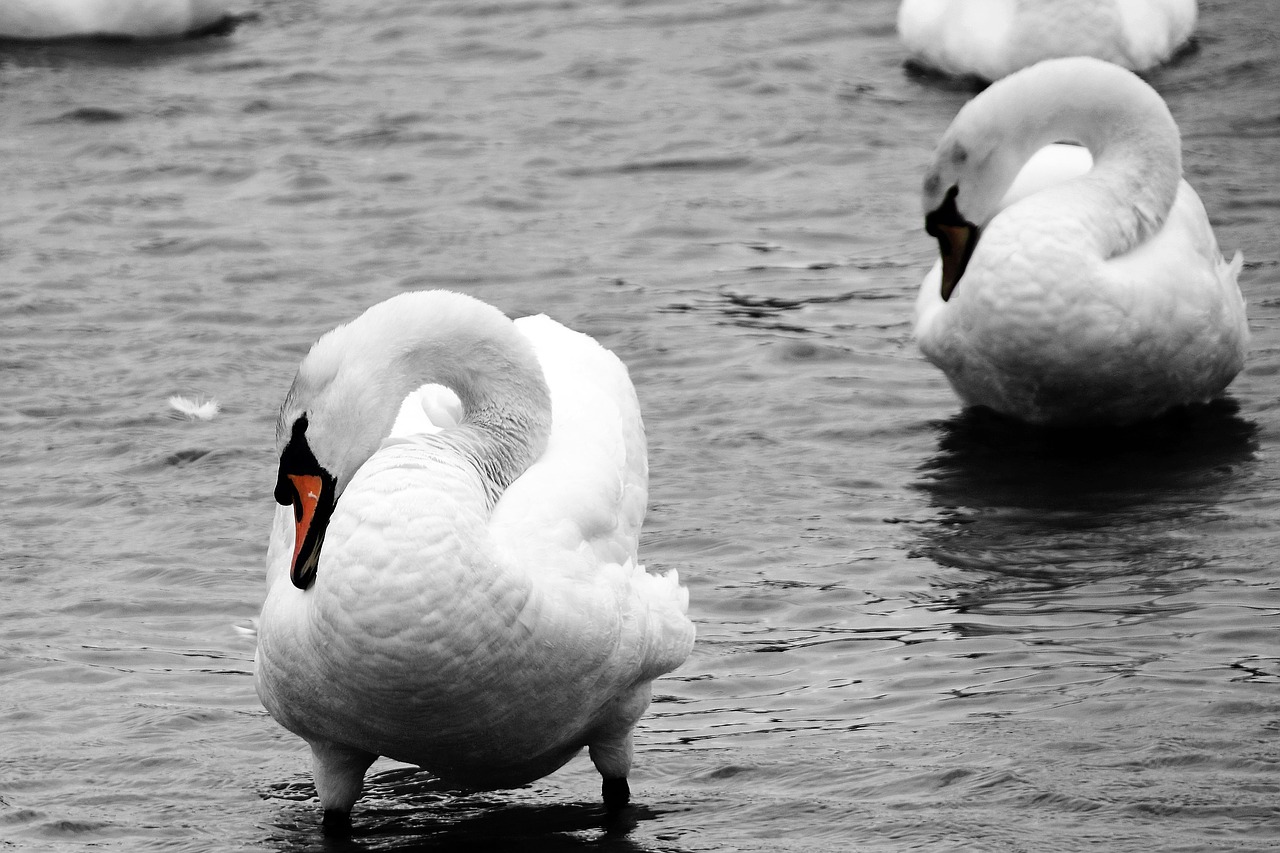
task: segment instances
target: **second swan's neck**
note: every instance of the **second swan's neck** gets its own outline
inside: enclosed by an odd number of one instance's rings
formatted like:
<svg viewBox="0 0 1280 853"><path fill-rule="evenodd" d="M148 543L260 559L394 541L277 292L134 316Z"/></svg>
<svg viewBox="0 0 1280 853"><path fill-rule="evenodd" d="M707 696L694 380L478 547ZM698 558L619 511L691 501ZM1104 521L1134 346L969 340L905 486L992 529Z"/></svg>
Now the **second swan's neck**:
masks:
<svg viewBox="0 0 1280 853"><path fill-rule="evenodd" d="M994 179L1003 186L993 187L1001 197L1028 159L1043 146L1057 142L1076 142L1087 148L1093 157L1093 169L1068 184L1070 197L1081 213L1081 224L1094 235L1104 256L1119 255L1143 242L1160 229L1176 197L1181 177L1180 139L1177 126L1160 96L1133 73L1101 61L1075 58L1045 62L995 84L969 105L979 134L989 134L1006 150Z"/></svg>

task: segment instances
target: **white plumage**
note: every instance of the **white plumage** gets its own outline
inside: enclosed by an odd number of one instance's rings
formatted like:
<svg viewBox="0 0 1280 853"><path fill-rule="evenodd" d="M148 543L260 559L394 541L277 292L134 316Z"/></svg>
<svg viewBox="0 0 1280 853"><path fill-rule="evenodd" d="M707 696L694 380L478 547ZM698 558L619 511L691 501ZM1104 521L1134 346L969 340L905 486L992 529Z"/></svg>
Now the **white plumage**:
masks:
<svg viewBox="0 0 1280 853"><path fill-rule="evenodd" d="M902 0L898 15L898 34L914 60L937 71L956 76L969 75L993 81L1044 59L1072 56L1093 56L1133 70L1144 70L1164 62L1189 39L1196 26L1196 0Z"/></svg>
<svg viewBox="0 0 1280 853"><path fill-rule="evenodd" d="M316 783L327 818L341 824L360 792L364 770L378 754L419 765L462 787L486 789L520 785L551 773L586 745L605 780L606 803L625 803L632 728L649 704L651 680L684 662L695 635L676 575L650 576L635 560L647 496L647 456L638 403L623 364L593 340L540 315L512 322L495 309L467 296L437 291L397 295L322 338L303 362L280 417L280 499L268 553L268 592L260 620L256 678L259 694L274 718L312 744ZM312 525L311 487L333 490L332 514L315 562L294 544Z"/></svg>
<svg viewBox="0 0 1280 853"><path fill-rule="evenodd" d="M961 399L1029 422L1060 425L1121 424L1152 417L1178 405L1207 401L1221 393L1242 367L1249 339L1244 302L1236 281L1243 260L1225 263L1199 197L1181 176L1180 141L1176 125L1161 97L1134 74L1096 59L1072 58L1046 61L995 83L962 109L940 142L923 184L927 230L939 240L942 258L925 278L917 301L915 334L923 354L945 373Z"/></svg>
<svg viewBox="0 0 1280 853"><path fill-rule="evenodd" d="M176 415L193 421L200 420L212 420L220 411L220 405L215 399L208 399L201 397L191 398L175 395L168 398L169 407L174 411Z"/></svg>
<svg viewBox="0 0 1280 853"><path fill-rule="evenodd" d="M209 29L231 18L230 0L0 0L0 38L31 40L45 40L76 37L169 38Z"/></svg>

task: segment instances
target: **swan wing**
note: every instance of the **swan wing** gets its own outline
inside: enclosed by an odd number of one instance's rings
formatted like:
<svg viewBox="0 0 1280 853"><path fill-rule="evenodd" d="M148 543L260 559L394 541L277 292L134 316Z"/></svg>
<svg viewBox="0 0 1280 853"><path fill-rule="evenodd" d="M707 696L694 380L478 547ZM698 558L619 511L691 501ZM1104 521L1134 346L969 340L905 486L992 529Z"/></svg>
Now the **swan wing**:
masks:
<svg viewBox="0 0 1280 853"><path fill-rule="evenodd" d="M1124 309L1131 325L1160 330L1160 334L1136 339L1132 350L1133 370L1157 375L1161 372L1174 376L1187 402L1203 402L1221 391L1243 367L1249 338L1245 303L1237 282L1243 259L1238 252L1231 263L1224 260L1202 203L1193 188L1184 180L1180 183L1176 199L1162 228L1150 239L1126 253L1104 262L1102 272L1108 282L1107 291L1128 296Z"/></svg>
<svg viewBox="0 0 1280 853"><path fill-rule="evenodd" d="M899 8L898 28L901 39L916 60L950 75L973 75L993 81L1043 59L1079 55L1093 56L1139 71L1167 60L1190 36L1196 24L1196 0L904 0Z"/></svg>
<svg viewBox="0 0 1280 853"><path fill-rule="evenodd" d="M1197 6L1195 0L1122 0L1116 3L1124 36L1126 66L1135 70L1142 70L1166 61L1191 37L1197 23Z"/></svg>
<svg viewBox="0 0 1280 853"><path fill-rule="evenodd" d="M1024 164L1014 181L1001 200L999 208L1004 209L1023 199L1050 187L1083 175L1092 168L1093 159L1086 147L1073 144L1051 144L1040 149Z"/></svg>
<svg viewBox="0 0 1280 853"><path fill-rule="evenodd" d="M462 419L463 413L461 401L454 391L440 384L427 383L408 395L402 402L388 438L401 438L417 435L430 435L458 425Z"/></svg>
<svg viewBox="0 0 1280 853"><path fill-rule="evenodd" d="M588 336L571 330L543 315L518 319L517 326L533 345L552 395L552 433L545 452L501 497L489 525L495 546L523 562L533 574L539 594L558 603L541 611L558 619L596 623L588 632L603 628L610 638L603 644L614 650L613 668L624 681L651 679L680 665L691 651L694 629L686 614L688 597L674 570L663 575L649 575L637 561L638 540L647 502L647 446L638 400L623 362ZM566 635L583 629L563 625Z"/></svg>
<svg viewBox="0 0 1280 853"><path fill-rule="evenodd" d="M617 357L586 335L571 330L543 315L516 320L517 327L534 346L552 397L552 432L544 454L506 489L494 512L490 527L496 537L523 543L541 539L550 548L588 554L595 562L623 564L635 558L647 501L647 448L639 404L625 367Z"/></svg>
<svg viewBox="0 0 1280 853"><path fill-rule="evenodd" d="M904 0L899 8L897 23L900 38L914 60L949 75L975 75L988 79L995 79L1009 73L1006 47L1017 9L1017 0Z"/></svg>

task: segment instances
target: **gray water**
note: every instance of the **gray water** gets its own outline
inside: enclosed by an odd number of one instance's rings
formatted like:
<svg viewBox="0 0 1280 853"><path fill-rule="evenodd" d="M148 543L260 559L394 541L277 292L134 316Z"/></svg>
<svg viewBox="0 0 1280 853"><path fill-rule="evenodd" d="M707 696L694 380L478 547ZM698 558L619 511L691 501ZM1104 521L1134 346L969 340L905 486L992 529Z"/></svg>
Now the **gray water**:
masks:
<svg viewBox="0 0 1280 853"><path fill-rule="evenodd" d="M917 355L909 331L916 289L935 252L922 230L917 186L932 145L972 91L904 73L891 0L389 0L265 0L233 35L165 45L0 46L0 849L138 850L1125 851L1271 850L1280 846L1280 586L1277 579L1280 328L1280 20L1267 0L1202 1L1197 50L1150 76L1184 131L1185 172L1203 197L1226 253L1241 249L1254 345L1225 403L1147 428L1076 439L1041 435L962 415L942 376ZM252 690L253 622L263 594L263 557L272 504L274 415L300 358L317 335L394 292L453 287L517 314L545 312L598 338L628 362L645 411L651 446L651 505L641 551L651 569L681 571L700 639L688 664L656 684L654 705L638 731L633 825L606 833L598 806L598 777L585 757L524 790L455 797L412 768L379 762L347 844L321 839L305 745L266 716ZM171 394L216 398L223 411L207 423L174 417Z"/></svg>

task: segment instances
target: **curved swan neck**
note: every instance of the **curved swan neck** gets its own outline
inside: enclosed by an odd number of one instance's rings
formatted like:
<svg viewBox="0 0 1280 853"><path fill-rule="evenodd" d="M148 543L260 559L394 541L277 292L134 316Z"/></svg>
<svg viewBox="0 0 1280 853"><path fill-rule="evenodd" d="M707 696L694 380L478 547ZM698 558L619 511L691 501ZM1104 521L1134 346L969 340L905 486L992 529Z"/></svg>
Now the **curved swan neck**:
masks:
<svg viewBox="0 0 1280 853"><path fill-rule="evenodd" d="M510 334L499 348L492 339L462 345L467 360L464 365L456 358L442 360L436 348L428 347L422 352L415 352L413 361L422 369L408 371L409 381L393 394L392 417L405 396L422 385L433 381L453 389L462 404L463 416L457 428L437 435L435 440L468 459L482 476L490 505L495 504L502 491L544 452L551 429L550 393L534 352L504 316Z"/></svg>
<svg viewBox="0 0 1280 853"><path fill-rule="evenodd" d="M1020 170L1036 151L1053 142L1077 142L1089 150L1095 163L1089 173L1070 182L1071 190L1098 215L1081 217L1095 229L1111 255L1123 252L1159 228L1173 203L1181 177L1180 139L1177 127L1162 98L1135 74L1100 60L1077 57L1045 61L995 83L962 109L941 142L926 183L926 210L932 210L930 197L954 184L960 186L957 202L966 218L983 227L1000 211L1000 201Z"/></svg>
<svg viewBox="0 0 1280 853"><path fill-rule="evenodd" d="M435 437L437 441L469 459L479 471L492 500L543 451L550 431L550 397L535 353L510 320L495 308L460 294L437 291L402 294L372 307L361 316L321 337L304 360L281 413L277 439L283 440L292 423L304 412L309 420L307 439L321 463L336 479L339 492L389 433L403 398L426 383L436 383L454 390L462 404L463 416L459 426Z"/></svg>

